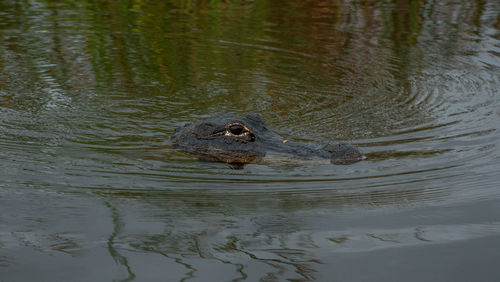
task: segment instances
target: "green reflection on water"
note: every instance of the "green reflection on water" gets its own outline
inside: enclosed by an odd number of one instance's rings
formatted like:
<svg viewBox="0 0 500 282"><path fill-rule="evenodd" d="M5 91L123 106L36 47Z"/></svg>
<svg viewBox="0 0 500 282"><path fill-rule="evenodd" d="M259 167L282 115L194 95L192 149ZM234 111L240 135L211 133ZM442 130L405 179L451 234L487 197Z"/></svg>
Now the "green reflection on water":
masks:
<svg viewBox="0 0 500 282"><path fill-rule="evenodd" d="M170 106L175 103L175 110L171 107L164 107L165 114L171 117L183 117L185 111L207 114L217 111L240 111L271 110L281 116L299 116L304 112L294 106L300 103L307 107L304 97L313 91L319 91L321 95L308 97L313 104L323 104L332 109L348 102L360 104L356 97L385 74L378 74L379 69L390 69L388 55L375 50L376 64L363 66L360 74L353 62L372 55L363 53L363 40L375 39L392 30L391 40L398 46L394 49L397 58L402 58L401 46L410 44L415 39L400 39L405 36L414 38L418 33L419 24L404 24L405 14L418 15L419 5L402 1L397 5L387 5L382 8L385 14L394 14L392 18L377 18L375 11L381 8L376 4L348 4L340 1L315 3L263 1L248 3L220 1L89 1L42 1L37 5L20 5L15 0L13 5L5 5L11 16L6 27L23 31L23 37L14 36L7 46L24 57L17 63L27 70L20 79L36 82L31 85L7 85L11 93L13 87L22 86L27 94L20 96L22 107L31 99L34 108L49 104L76 106L79 102L88 103L79 95L71 96L76 92L88 94L96 91L98 103L110 103L110 100L135 99L141 97L166 97ZM348 17L357 13L368 22L364 25L356 24ZM397 81L404 80L398 70L393 72ZM12 58L5 54L6 65L13 64ZM318 116L330 113L318 108ZM39 92L36 98L28 93ZM400 60L403 69L407 62ZM360 30L365 38L358 38ZM78 101L67 101L70 97ZM334 62L339 61L340 69Z"/></svg>
<svg viewBox="0 0 500 282"><path fill-rule="evenodd" d="M87 212L93 214L95 201L105 201L113 231L95 229L97 245L82 243L80 248L103 248L125 272L125 281L136 279L144 265L134 260L134 252L160 255L160 263L171 261L185 271L184 280L207 274L202 267L215 259L217 271L224 265L234 266L233 280L256 278L314 280L321 263L334 261L321 247L344 251L370 252L363 244L396 243L391 234L402 234L401 246L408 247L432 238L446 246L445 236L465 230L454 247L463 241L498 234L496 174L498 167L496 100L500 11L495 1L281 1L128 1L0 1L0 177L26 207L41 208L40 220L54 217L68 233L75 230L72 214L48 214L36 198L24 200L24 191L37 191L61 205L66 202L43 192L54 191L70 198L84 198L90 202ZM226 111L239 113L260 112L278 134L304 141L353 140L370 150L368 160L351 167L253 165L235 173L223 165L200 163L173 152L166 141L176 125ZM406 208L431 202L436 206L422 219L422 210ZM435 237L420 236L420 225L435 225ZM370 229L381 221L391 222L393 233ZM130 237L135 223L152 223ZM492 212L485 212L479 200L490 199ZM28 223L7 223L7 229L30 227ZM454 202L472 202L470 210L454 206ZM5 202L4 209L22 217L11 203ZM453 222L458 228L447 230L438 228ZM453 202L443 207L439 201L449 199ZM376 210L382 214L363 221ZM1 241L0 248L9 248L8 244ZM140 216L127 219L127 213ZM346 231L336 229L339 222ZM65 249L50 246L60 253ZM122 208L114 203L124 200ZM469 230L471 222L479 227ZM384 248L400 246L381 244Z"/></svg>

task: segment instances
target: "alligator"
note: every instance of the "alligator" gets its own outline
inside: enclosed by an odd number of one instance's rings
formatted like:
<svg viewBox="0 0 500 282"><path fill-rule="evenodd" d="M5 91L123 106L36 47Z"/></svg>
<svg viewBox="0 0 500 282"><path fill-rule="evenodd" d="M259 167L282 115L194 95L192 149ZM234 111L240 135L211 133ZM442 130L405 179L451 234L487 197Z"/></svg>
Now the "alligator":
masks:
<svg viewBox="0 0 500 282"><path fill-rule="evenodd" d="M172 146L203 161L212 161L243 165L261 161L269 156L277 156L302 160L310 160L325 159L334 164L351 164L361 160L363 156L359 149L355 146L347 143L323 144L289 141L267 129L261 116L255 113L240 117L229 114L221 115L196 123L188 123L176 129L171 137Z"/></svg>

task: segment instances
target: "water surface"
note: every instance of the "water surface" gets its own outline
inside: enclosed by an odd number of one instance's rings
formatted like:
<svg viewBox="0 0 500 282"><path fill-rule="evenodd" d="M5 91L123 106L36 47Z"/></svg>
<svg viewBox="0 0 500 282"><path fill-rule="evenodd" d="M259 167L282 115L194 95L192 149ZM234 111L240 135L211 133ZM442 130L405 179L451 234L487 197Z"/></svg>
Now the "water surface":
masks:
<svg viewBox="0 0 500 282"><path fill-rule="evenodd" d="M500 152L498 147L500 116L500 4L495 1L194 1L7 1L0 2L0 281L190 281L346 281L476 281L493 281L499 277L500 241ZM268 127L286 139L307 142L347 141L360 146L367 160L348 166L282 162L255 163L236 171L224 163L202 162L170 147L169 137L177 126L225 112L242 115L253 111L262 115Z"/></svg>

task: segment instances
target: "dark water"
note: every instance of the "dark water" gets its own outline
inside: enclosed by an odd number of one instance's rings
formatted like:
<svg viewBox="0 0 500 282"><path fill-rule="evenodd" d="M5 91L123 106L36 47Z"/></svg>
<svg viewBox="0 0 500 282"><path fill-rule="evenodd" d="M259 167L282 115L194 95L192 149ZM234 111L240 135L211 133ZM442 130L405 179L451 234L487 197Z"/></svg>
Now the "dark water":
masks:
<svg viewBox="0 0 500 282"><path fill-rule="evenodd" d="M0 2L0 281L343 281L498 281L500 274L500 151L498 145L500 118L500 2L491 0L461 1L141 1L6 1ZM201 162L171 148L169 138L174 128L186 122L199 120L221 112L238 114L261 113L269 127L287 139L313 142L349 141L361 147L367 160L347 166L274 162L247 165L243 170L232 170L226 164Z"/></svg>

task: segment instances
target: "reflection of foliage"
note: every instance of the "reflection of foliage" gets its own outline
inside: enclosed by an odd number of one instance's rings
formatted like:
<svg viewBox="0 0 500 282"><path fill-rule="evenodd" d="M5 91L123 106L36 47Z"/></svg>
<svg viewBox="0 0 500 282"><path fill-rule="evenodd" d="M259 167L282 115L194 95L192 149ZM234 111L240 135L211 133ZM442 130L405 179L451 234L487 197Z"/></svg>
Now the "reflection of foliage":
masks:
<svg viewBox="0 0 500 282"><path fill-rule="evenodd" d="M90 32L86 33L87 51L91 56L97 80L104 82L118 80L122 83L139 83L149 79L168 84L172 83L180 85L197 80L195 70L216 65L219 70L227 68L227 73L233 73L240 69L260 68L263 59L271 64L279 58L264 54L257 44L254 48L243 48L244 42L253 43L257 40L267 40L282 43L291 43L291 48L297 51L304 51L309 48L321 48L324 52L331 47L340 48L350 47L345 45L325 46L325 39L332 36L345 37L345 32L355 32L356 24L365 23L363 32L365 36L378 31L381 22L384 27L383 33L389 33L393 43L400 46L394 51L399 52L403 45L414 45L421 33L424 1L401 0L382 4L377 1L364 1L360 4L341 1L289 1L285 4L267 0L261 0L250 3L242 3L237 1L209 0L202 1L184 0L158 1L130 0L126 1L91 1L83 4L78 1L67 1L56 5L51 0L46 3L54 11L63 9L68 10L78 9L79 16L69 15L70 25L58 28L69 28L73 26L87 26ZM470 15L478 26L479 19L484 9L484 1L477 1L477 9ZM235 44L222 46L228 50L213 50L219 46L218 40L229 40L230 37ZM287 32L275 32L270 27L276 25L286 25ZM58 21L58 17L48 16L45 21ZM215 77L213 73L206 72L207 77L205 81ZM330 50L331 54L339 53L343 54L341 50ZM19 10L16 14L24 14Z"/></svg>
<svg viewBox="0 0 500 282"><path fill-rule="evenodd" d="M286 92L318 92L321 97L308 97L311 104L323 103L333 108L359 94L379 80L382 69L391 70L396 79L402 80L411 75L409 65L415 57L411 52L422 33L425 11L433 11L435 4L409 0L389 1L284 1L259 0L247 3L221 0L181 0L162 1L128 0L124 1L67 1L61 2L43 1L52 14L39 13L41 8L14 5L8 9L20 19L36 18L39 26L46 24L54 28L54 43L64 37L67 31L79 33L85 38L79 44L92 66L92 73L82 73L94 79L100 92L107 93L119 88L132 95L161 95L184 102L179 92L198 88L215 81L219 89L230 83L230 90L214 99L205 100L210 93L201 92L195 93L205 106L267 110L270 106L276 112L288 113L296 110L289 105L301 104L307 107L306 101L298 100L291 94L284 103L280 102ZM54 50L53 63L60 65L69 60L65 55L70 45L61 43ZM477 0L475 12L468 14L477 26L484 9L484 1ZM385 42L390 42L392 54L386 54ZM398 58L396 71L392 66L395 62L392 58ZM313 89L304 88L307 85L314 85ZM345 94L340 99L336 93ZM442 9L454 9L451 5Z"/></svg>
<svg viewBox="0 0 500 282"><path fill-rule="evenodd" d="M282 128L281 135L307 140L345 140L383 136L392 131L429 121L429 114L422 108L413 107L409 97L418 97L411 80L429 63L445 62L459 50L464 48L469 52L476 52L476 48L460 43L460 33L472 28L476 33L481 30L481 17L490 9L484 0L444 6L436 2L402 0L394 1L281 1L259 0L251 2L227 1L161 1L127 0L123 1L41 1L40 5L0 4L9 16L0 26L0 30L22 32L23 36L6 36L0 50L0 63L5 71L0 74L0 89L6 93L0 100L7 107L28 107L34 109L50 106L71 107L90 104L89 108L98 115L112 112L111 105L132 115L133 120L153 115L162 120L184 120L195 115L205 115L228 111L238 113L258 111L276 128ZM453 16L457 14L464 23L457 23ZM10 77L13 69L17 77Z"/></svg>
<svg viewBox="0 0 500 282"><path fill-rule="evenodd" d="M115 261L117 263L123 266L126 270L128 274L127 278L120 280L121 281L131 281L135 279L136 275L133 273L126 257L120 254L116 248L116 240L118 236L122 233L124 223L120 220L120 215L117 209L113 207L111 203L107 202L106 205L111 211L112 215L113 226L113 230L112 234L108 237L108 250L111 256Z"/></svg>
<svg viewBox="0 0 500 282"><path fill-rule="evenodd" d="M102 81L110 83L117 79L122 83L129 84L146 83L145 80L153 80L164 84L183 85L192 84L197 85L196 69L202 67L198 65L200 60L212 64L227 65L234 64L237 57L231 57L230 53L217 52L209 48L204 48L199 44L214 44L216 40L221 39L226 32L239 28L238 18L229 17L226 13L249 15L252 11L245 9L238 4L234 4L217 1L203 2L197 5L190 1L173 1L169 2L159 1L122 1L113 3L94 2L88 6L89 23L92 27L92 34L88 40L88 47L98 79L102 77ZM212 73L207 73L206 81L214 78ZM203 41L196 42L192 37L201 37ZM253 31L260 30L259 26L254 26ZM108 77L114 73L120 76ZM103 28L109 29L103 32Z"/></svg>

